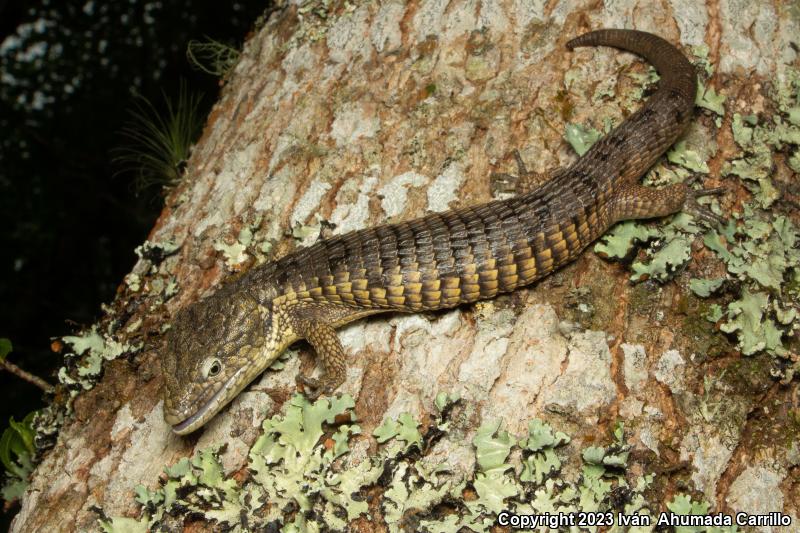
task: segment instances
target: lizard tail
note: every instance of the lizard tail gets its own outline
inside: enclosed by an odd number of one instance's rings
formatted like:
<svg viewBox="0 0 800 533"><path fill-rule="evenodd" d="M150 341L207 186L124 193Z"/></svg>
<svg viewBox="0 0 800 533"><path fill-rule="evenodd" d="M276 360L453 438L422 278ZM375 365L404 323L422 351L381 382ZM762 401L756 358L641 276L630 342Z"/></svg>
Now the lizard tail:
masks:
<svg viewBox="0 0 800 533"><path fill-rule="evenodd" d="M602 29L581 35L569 41L565 46L570 50L576 47L601 45L613 47L634 53L644 58L655 67L661 77L659 88L677 92L684 97L685 105L690 112L693 107L697 88L697 81L696 70L683 54L672 45L660 37L649 33L635 30L617 29Z"/></svg>
<svg viewBox="0 0 800 533"><path fill-rule="evenodd" d="M618 127L592 146L571 169L577 172L584 172L593 175L607 174L619 182L628 183L639 179L661 155L676 141L691 120L697 88L697 76L694 67L678 49L660 37L642 31L615 29L603 29L582 35L568 42L566 47L571 49L578 46L605 45L635 53L643 57L657 69L661 78L656 92L647 100L642 108L627 117ZM600 168L600 163L613 159L613 163Z"/></svg>

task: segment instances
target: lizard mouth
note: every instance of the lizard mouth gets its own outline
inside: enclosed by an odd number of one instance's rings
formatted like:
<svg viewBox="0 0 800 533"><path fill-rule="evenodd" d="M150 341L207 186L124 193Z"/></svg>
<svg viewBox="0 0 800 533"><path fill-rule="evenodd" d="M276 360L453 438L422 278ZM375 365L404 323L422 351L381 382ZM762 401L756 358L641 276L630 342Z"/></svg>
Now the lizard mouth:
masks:
<svg viewBox="0 0 800 533"><path fill-rule="evenodd" d="M224 382L220 388L202 405L192 414L178 423L172 425L172 430L175 434L182 435L188 434L200 427L212 418L228 403L236 396L238 389L244 387L236 387L236 380L240 378L241 370L234 374Z"/></svg>

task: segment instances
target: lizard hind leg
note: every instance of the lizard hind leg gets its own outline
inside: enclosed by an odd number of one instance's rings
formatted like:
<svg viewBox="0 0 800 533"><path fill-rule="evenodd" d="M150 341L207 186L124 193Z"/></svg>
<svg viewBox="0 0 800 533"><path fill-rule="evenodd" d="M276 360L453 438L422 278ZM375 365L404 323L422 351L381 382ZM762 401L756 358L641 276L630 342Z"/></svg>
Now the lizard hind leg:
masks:
<svg viewBox="0 0 800 533"><path fill-rule="evenodd" d="M657 189L636 184L631 185L620 191L615 199L613 217L617 221L635 219L656 218L676 213L682 210L711 225L724 224L723 218L713 213L706 207L699 204L696 199L703 196L721 194L725 192L725 188L720 188L692 190L684 182Z"/></svg>
<svg viewBox="0 0 800 533"><path fill-rule="evenodd" d="M322 376L318 379L302 375L297 376L297 381L304 386L304 392L310 400L315 400L321 395L330 395L344 382L346 375L346 355L336 332L332 326L322 323L305 323L300 333L314 349L322 364L323 370ZM305 390L306 386L310 390Z"/></svg>
<svg viewBox="0 0 800 533"><path fill-rule="evenodd" d="M502 193L509 193L517 195L521 195L536 189L551 179L552 173L538 173L527 170L526 166L518 150L514 149L513 153L517 166L517 175L505 173L493 173L490 175L492 194L495 196Z"/></svg>

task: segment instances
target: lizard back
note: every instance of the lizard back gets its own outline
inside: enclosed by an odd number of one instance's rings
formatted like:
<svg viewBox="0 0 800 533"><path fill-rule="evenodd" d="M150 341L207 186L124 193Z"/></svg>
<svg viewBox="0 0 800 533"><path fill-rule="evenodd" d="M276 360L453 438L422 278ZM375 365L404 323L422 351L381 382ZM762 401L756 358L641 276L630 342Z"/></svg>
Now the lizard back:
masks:
<svg viewBox="0 0 800 533"><path fill-rule="evenodd" d="M596 201L583 208L576 202L577 192L566 180L556 180L524 196L430 215L410 221L376 227L328 239L288 255L275 263L272 278L283 294L299 300L344 304L361 308L405 310L440 309L495 296L498 292L508 292L544 276L576 256L584 247L601 233L604 207Z"/></svg>

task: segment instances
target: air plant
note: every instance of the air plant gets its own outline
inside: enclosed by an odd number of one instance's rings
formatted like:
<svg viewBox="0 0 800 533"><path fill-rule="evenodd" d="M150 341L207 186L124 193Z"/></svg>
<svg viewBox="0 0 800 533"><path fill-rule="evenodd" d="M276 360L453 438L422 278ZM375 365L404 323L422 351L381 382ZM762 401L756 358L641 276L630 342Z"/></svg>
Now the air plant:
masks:
<svg viewBox="0 0 800 533"><path fill-rule="evenodd" d="M192 146L201 132L205 117L198 111L202 96L191 94L182 82L177 99L173 100L164 95L165 112L161 114L146 97L140 95L136 96L134 107L129 111L130 119L120 131L126 142L114 150L113 162L120 168L115 174L134 174L137 188L142 189L151 186L171 187L179 182L183 174Z"/></svg>

